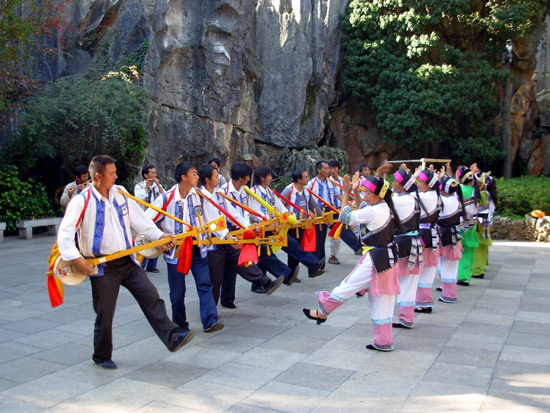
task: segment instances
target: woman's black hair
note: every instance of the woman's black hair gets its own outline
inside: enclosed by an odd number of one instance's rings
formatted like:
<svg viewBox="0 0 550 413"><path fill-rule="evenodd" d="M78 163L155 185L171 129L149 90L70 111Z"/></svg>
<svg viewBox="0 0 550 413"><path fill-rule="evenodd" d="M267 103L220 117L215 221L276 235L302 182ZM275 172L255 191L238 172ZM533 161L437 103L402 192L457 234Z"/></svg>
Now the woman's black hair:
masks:
<svg viewBox="0 0 550 413"><path fill-rule="evenodd" d="M489 193L494 204L496 210L498 207L498 193L495 179L492 177L488 177L489 183L488 181L486 189L488 193Z"/></svg>
<svg viewBox="0 0 550 413"><path fill-rule="evenodd" d="M398 230L394 232L402 233L406 232L403 226L395 209L395 207L392 200L392 195L391 191L388 190L385 195L383 199L385 201L393 215L393 228Z"/></svg>
<svg viewBox="0 0 550 413"><path fill-rule="evenodd" d="M462 190L460 185L458 185L456 193L459 199L461 206L462 206L461 217L464 218L466 217L466 210L464 204L464 200Z"/></svg>

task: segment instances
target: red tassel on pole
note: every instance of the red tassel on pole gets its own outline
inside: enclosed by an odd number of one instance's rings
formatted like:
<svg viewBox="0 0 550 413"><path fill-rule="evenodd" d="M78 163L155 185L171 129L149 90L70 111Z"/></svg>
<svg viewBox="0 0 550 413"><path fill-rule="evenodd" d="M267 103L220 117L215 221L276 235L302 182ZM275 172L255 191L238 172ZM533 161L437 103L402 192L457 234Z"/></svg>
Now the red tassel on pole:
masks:
<svg viewBox="0 0 550 413"><path fill-rule="evenodd" d="M58 285L58 280L53 274L49 274L47 278L47 284L48 292L52 308L55 308L63 303L63 295L62 286Z"/></svg>
<svg viewBox="0 0 550 413"><path fill-rule="evenodd" d="M256 263L258 262L258 256L256 246L255 244L245 244L241 247L241 251L239 256L238 265L241 266L250 266L253 262ZM243 239L254 239L255 235L254 231L250 230L246 230L243 234Z"/></svg>
<svg viewBox="0 0 550 413"><path fill-rule="evenodd" d="M309 252L315 252L316 250L316 232L315 227L313 224L311 227L304 230L303 235L301 239L301 246L304 251Z"/></svg>
<svg viewBox="0 0 550 413"><path fill-rule="evenodd" d="M188 274L190 269L192 258L193 239L190 235L182 240L181 250L180 251L180 255L177 264L177 271L186 275Z"/></svg>

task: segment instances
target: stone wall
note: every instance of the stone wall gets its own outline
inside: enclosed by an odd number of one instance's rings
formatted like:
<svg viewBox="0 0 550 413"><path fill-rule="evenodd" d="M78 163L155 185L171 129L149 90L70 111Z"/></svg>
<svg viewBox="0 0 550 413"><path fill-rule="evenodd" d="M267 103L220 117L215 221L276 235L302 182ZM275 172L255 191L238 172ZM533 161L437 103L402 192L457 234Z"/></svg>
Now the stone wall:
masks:
<svg viewBox="0 0 550 413"><path fill-rule="evenodd" d="M522 240L527 241L550 242L550 216L536 219L527 214L524 220L512 220L507 217L494 217L494 225L491 231L492 239Z"/></svg>

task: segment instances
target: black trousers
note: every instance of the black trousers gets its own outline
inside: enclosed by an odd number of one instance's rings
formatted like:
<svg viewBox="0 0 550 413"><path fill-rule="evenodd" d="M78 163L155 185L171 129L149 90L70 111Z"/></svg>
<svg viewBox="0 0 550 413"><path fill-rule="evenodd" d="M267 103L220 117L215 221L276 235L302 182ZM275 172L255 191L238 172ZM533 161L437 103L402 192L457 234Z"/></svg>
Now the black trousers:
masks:
<svg viewBox="0 0 550 413"><path fill-rule="evenodd" d="M325 243L327 235L327 228L328 228L326 224L322 224L320 225L315 225L316 235L316 250L314 253L316 257L320 260L325 260ZM325 266L324 263L321 269L324 269Z"/></svg>
<svg viewBox="0 0 550 413"><path fill-rule="evenodd" d="M92 289L93 305L96 316L94 331L94 349L93 360L98 362L112 358L112 328L115 311L116 303L121 285L128 289L138 303L154 331L165 345L170 348L175 341L180 331L179 326L172 322L167 314L165 304L160 297L156 288L149 279L143 269L137 265L128 256L106 263L103 276L90 277Z"/></svg>
<svg viewBox="0 0 550 413"><path fill-rule="evenodd" d="M271 281L256 264L251 265L247 267L242 266L238 266L238 262L240 251L229 245L217 245L216 250L208 253L210 279L213 286L213 293L216 304L221 300L222 305L234 304L236 283L236 275L239 274L248 281L265 287Z"/></svg>

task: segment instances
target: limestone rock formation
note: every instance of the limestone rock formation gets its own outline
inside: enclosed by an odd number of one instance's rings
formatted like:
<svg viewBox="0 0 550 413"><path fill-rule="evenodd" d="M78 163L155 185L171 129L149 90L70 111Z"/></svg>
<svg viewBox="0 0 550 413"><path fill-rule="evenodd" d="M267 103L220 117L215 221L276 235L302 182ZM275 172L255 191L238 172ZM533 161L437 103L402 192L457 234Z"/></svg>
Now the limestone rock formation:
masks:
<svg viewBox="0 0 550 413"><path fill-rule="evenodd" d="M80 72L87 65L107 55L112 66L117 67L141 56L143 60L142 78L151 95L147 110L147 160L155 164L162 177L170 176L174 164L181 159L191 159L200 162L211 156L220 156L225 168L246 153L255 153L277 165L279 161L277 154L283 148L301 148L315 146L322 138L328 122L328 106L335 98L335 80L340 54L340 37L339 20L348 0L208 0L78 0L73 3L70 19L75 31L64 61L58 63L59 75Z"/></svg>

